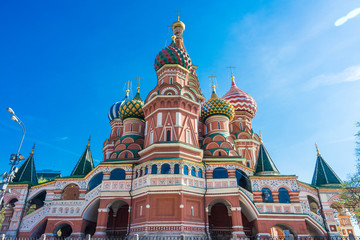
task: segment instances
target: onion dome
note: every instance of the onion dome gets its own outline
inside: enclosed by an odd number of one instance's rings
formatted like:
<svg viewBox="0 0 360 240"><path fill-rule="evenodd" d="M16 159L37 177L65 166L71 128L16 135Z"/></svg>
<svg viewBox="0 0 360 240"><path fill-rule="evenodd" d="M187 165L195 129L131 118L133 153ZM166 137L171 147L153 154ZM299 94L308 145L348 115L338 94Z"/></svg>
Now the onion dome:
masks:
<svg viewBox="0 0 360 240"><path fill-rule="evenodd" d="M121 105L123 105L128 99L127 100L128 96L129 95L126 95L123 100L117 102L112 105L108 113L108 117L110 122L114 120L115 119L120 119L121 121L120 117L119 112Z"/></svg>
<svg viewBox="0 0 360 240"><path fill-rule="evenodd" d="M122 104L119 111L120 117L123 121L124 120L127 118L135 118L144 119L144 114L142 108L142 107L144 104L144 103L141 98L139 93L140 87L138 87L138 90L134 98L130 101L125 102L123 105Z"/></svg>
<svg viewBox="0 0 360 240"><path fill-rule="evenodd" d="M256 115L257 109L257 105L254 99L248 94L237 87L234 80L234 76L231 77L232 81L232 84L230 89L222 98L229 101L234 107L236 113L240 112L245 114L252 118Z"/></svg>
<svg viewBox="0 0 360 240"><path fill-rule="evenodd" d="M204 122L208 117L216 115L223 115L229 118L230 122L233 119L234 115L234 108L230 102L226 100L219 98L215 91L215 87L213 84L213 92L211 97L209 100L204 102L201 107L201 118Z"/></svg>
<svg viewBox="0 0 360 240"><path fill-rule="evenodd" d="M192 64L191 61L190 57L186 51L180 48L176 45L174 41L169 45L169 46L159 52L159 53L156 57L154 66L156 71L166 64L178 64L183 67L187 69L190 69Z"/></svg>

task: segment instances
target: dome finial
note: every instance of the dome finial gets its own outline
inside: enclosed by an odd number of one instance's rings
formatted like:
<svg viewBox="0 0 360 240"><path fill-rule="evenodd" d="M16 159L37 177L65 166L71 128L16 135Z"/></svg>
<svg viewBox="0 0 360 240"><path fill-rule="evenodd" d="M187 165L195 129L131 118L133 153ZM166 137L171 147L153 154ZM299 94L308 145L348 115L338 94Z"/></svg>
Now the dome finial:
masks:
<svg viewBox="0 0 360 240"><path fill-rule="evenodd" d="M315 143L316 151L317 151L317 155L320 156L321 155L319 151L317 143Z"/></svg>
<svg viewBox="0 0 360 240"><path fill-rule="evenodd" d="M178 19L180 19L179 14L180 14L180 10L177 10L177 21L181 21Z"/></svg>
<svg viewBox="0 0 360 240"><path fill-rule="evenodd" d="M91 146L90 145L91 139L91 135L89 135L87 147Z"/></svg>
<svg viewBox="0 0 360 240"><path fill-rule="evenodd" d="M237 67L232 66L228 66L230 67L226 67L230 69L231 73L231 79L233 84L235 84L235 78L233 74L233 69Z"/></svg>
<svg viewBox="0 0 360 240"><path fill-rule="evenodd" d="M34 141L31 154L33 155L34 153L35 146L35 142Z"/></svg>
<svg viewBox="0 0 360 240"><path fill-rule="evenodd" d="M212 75L208 77L210 78L208 79L211 79L212 83L212 87L213 91L212 92L211 99L219 98L216 93L215 86L214 78L215 80L216 78L216 76Z"/></svg>
<svg viewBox="0 0 360 240"><path fill-rule="evenodd" d="M125 83L127 83L126 96L127 98L129 95L130 89L130 85L131 81L130 80Z"/></svg>
<svg viewBox="0 0 360 240"><path fill-rule="evenodd" d="M138 80L137 94L138 92L139 94L140 88L140 80L144 78L140 76L134 78Z"/></svg>
<svg viewBox="0 0 360 240"><path fill-rule="evenodd" d="M262 138L262 134L260 130L259 133L259 140L261 145L263 142Z"/></svg>

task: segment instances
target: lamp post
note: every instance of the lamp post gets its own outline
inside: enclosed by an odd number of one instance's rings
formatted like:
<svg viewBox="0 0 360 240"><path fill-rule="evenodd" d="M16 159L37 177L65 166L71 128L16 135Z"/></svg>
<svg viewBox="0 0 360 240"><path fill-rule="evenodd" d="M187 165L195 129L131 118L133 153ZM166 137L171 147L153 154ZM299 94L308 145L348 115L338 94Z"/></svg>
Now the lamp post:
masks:
<svg viewBox="0 0 360 240"><path fill-rule="evenodd" d="M4 178L3 183L1 190L0 188L0 204L2 204L3 199L6 193L7 187L9 183L11 183L18 169L17 167L14 167L21 162L20 161L26 159L19 153L25 136L26 131L24 123L21 121L19 117L15 115L15 113L11 108L7 108L7 110L11 115L11 119L19 124L22 129L22 133L23 133L21 141L18 150L16 154L11 154L10 158L10 162L9 164L11 165L9 173L5 172L0 176ZM2 207L1 205L0 210Z"/></svg>

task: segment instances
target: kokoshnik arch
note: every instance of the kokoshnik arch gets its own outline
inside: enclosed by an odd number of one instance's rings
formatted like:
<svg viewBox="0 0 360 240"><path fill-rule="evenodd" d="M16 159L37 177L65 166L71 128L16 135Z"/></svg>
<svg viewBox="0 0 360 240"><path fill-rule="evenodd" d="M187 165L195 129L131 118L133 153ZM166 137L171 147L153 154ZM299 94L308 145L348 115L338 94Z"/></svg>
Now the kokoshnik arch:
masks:
<svg viewBox="0 0 360 240"><path fill-rule="evenodd" d="M36 175L33 151L20 168L4 199L5 219L0 230L8 236L35 237L45 234L50 237L63 237L78 238L89 234L95 237L117 236L121 237L146 236L151 240L166 236L176 240L182 235L196 237L200 239L260 236L322 236L327 234L347 236L353 232L348 213L338 204L341 181L318 152L312 184L298 181L296 175L281 175L270 156L258 134L253 130L252 121L257 111L257 104L251 96L237 87L234 76L229 90L222 98L217 95L214 84L211 98L206 100L201 91L196 68L185 48L183 37L185 24L178 19L172 25L173 35L171 44L158 53L154 65L157 76L157 84L148 94L145 101L140 98L140 86L134 98L129 100L129 88L124 99L113 104L108 114L111 128L110 137L103 143L103 161L94 168L89 142L70 176L39 184ZM339 233L336 220L341 220Z"/></svg>

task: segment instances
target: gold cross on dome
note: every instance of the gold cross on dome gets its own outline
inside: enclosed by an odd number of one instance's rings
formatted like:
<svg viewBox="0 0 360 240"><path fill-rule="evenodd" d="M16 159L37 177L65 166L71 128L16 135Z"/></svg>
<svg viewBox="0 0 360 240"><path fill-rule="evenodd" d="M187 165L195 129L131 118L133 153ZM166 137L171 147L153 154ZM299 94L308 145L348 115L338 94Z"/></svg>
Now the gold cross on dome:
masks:
<svg viewBox="0 0 360 240"><path fill-rule="evenodd" d="M180 16L179 18L180 10L176 10L177 14L177 21L179 21L179 20Z"/></svg>
<svg viewBox="0 0 360 240"><path fill-rule="evenodd" d="M230 67L226 67L230 69L231 73L231 80L234 81L235 77L234 79L233 73L233 69L237 67L232 66L228 66Z"/></svg>
<svg viewBox="0 0 360 240"><path fill-rule="evenodd" d="M130 88L130 85L131 81L130 80L124 83L128 84L127 85L126 96L130 95L129 94L130 89L129 91Z"/></svg>
<svg viewBox="0 0 360 240"><path fill-rule="evenodd" d="M140 85L140 80L144 78L140 76L134 78L138 80L138 88Z"/></svg>

